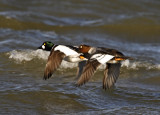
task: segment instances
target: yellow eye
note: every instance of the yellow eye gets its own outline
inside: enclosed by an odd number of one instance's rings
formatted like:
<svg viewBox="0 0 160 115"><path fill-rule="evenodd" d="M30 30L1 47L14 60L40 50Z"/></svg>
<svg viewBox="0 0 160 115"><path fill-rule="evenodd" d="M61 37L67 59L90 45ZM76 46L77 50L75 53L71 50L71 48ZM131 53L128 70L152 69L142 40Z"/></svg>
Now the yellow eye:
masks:
<svg viewBox="0 0 160 115"><path fill-rule="evenodd" d="M80 48L84 47L82 46L81 44Z"/></svg>
<svg viewBox="0 0 160 115"><path fill-rule="evenodd" d="M45 46L46 44L47 43L42 44Z"/></svg>

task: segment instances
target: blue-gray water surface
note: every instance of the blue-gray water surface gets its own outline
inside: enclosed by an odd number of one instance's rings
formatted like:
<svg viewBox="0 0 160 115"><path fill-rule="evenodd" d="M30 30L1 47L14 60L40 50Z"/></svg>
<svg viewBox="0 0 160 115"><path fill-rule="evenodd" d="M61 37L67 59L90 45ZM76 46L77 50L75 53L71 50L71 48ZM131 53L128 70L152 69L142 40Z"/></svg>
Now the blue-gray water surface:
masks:
<svg viewBox="0 0 160 115"><path fill-rule="evenodd" d="M59 114L80 115L131 114L160 115L160 0L114 0L110 1L102 0L36 0L0 0L0 83L0 114L17 115L48 115ZM94 46L98 46L117 49L126 55L134 58L134 60L122 62L122 65L120 75L113 89L108 91L102 90L103 67L99 68L97 72L88 83L81 87L75 87L77 63L71 63L63 61L59 69L55 72L51 78L47 80L43 80L43 73L49 52L36 49L45 41L51 41L56 44L66 44L73 45L86 44Z"/></svg>

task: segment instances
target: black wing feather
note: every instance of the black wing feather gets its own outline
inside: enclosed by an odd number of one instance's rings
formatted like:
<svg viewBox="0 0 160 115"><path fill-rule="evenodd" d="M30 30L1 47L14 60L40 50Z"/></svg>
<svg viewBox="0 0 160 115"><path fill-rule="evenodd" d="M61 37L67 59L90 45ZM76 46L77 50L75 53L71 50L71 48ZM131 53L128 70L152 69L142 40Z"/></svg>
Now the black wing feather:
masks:
<svg viewBox="0 0 160 115"><path fill-rule="evenodd" d="M65 56L65 54L57 50L58 51L54 51L54 49L52 49L52 50L48 58L48 59L45 69L44 74L44 78L45 80L50 78L55 70L59 67L62 61Z"/></svg>
<svg viewBox="0 0 160 115"><path fill-rule="evenodd" d="M107 63L109 64L106 64L106 68L104 72L103 85L103 89L110 89L114 84L114 82L115 84L117 79L118 79L120 71L121 63L111 64Z"/></svg>
<svg viewBox="0 0 160 115"><path fill-rule="evenodd" d="M96 60L91 60L87 62L86 66L85 66L81 76L80 77L77 82L77 85L80 86L84 84L89 81L90 78L92 77L99 66L101 64Z"/></svg>

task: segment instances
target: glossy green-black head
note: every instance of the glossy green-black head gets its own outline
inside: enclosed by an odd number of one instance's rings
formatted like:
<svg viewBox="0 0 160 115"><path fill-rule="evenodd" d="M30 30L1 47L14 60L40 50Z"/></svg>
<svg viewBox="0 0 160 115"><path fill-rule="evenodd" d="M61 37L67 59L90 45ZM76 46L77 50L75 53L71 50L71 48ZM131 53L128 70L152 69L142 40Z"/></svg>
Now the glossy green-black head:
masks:
<svg viewBox="0 0 160 115"><path fill-rule="evenodd" d="M45 41L39 48L38 46L38 49L42 49L47 51L51 51L51 50L54 45L53 43L49 41Z"/></svg>

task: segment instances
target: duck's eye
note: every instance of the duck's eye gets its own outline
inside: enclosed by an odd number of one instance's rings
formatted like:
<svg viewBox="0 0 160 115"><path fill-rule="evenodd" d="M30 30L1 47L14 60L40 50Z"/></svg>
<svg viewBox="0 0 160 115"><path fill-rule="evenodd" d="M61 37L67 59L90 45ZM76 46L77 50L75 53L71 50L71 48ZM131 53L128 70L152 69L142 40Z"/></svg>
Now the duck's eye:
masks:
<svg viewBox="0 0 160 115"><path fill-rule="evenodd" d="M80 48L84 47L82 46L81 44Z"/></svg>
<svg viewBox="0 0 160 115"><path fill-rule="evenodd" d="M42 44L45 46L46 44L47 43Z"/></svg>

